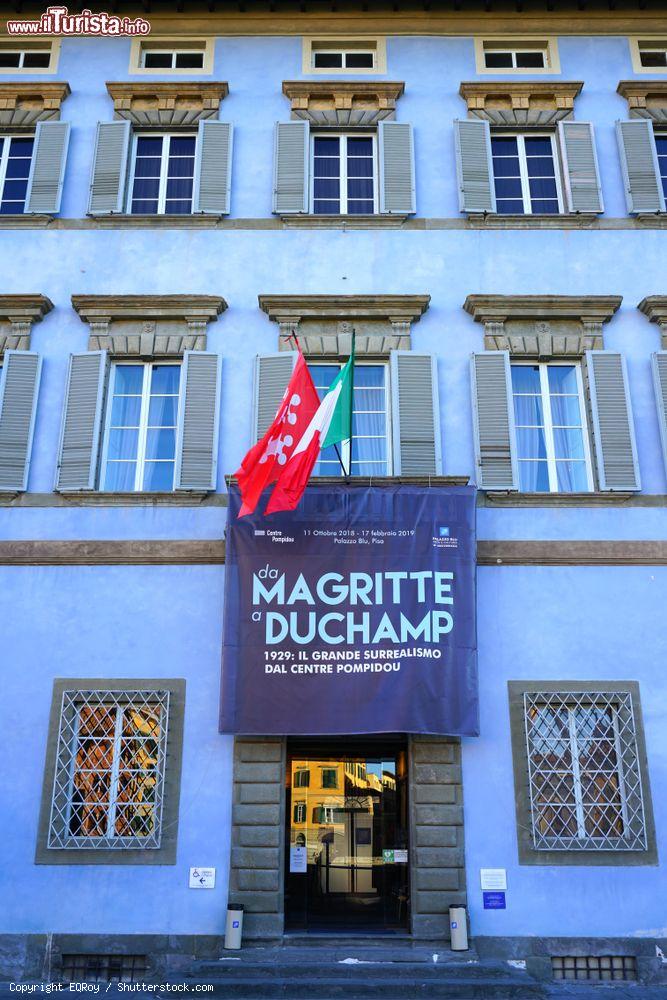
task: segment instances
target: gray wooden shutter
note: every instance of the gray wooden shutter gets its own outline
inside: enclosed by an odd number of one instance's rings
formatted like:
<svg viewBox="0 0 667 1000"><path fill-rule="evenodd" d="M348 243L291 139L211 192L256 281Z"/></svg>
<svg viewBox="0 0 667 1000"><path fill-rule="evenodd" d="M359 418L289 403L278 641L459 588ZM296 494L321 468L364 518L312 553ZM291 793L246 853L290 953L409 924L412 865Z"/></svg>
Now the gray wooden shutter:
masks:
<svg viewBox="0 0 667 1000"><path fill-rule="evenodd" d="M34 145L26 196L25 213L39 213L54 214L59 212L60 208L65 166L69 141L70 127L69 122L39 122L36 127Z"/></svg>
<svg viewBox="0 0 667 1000"><path fill-rule="evenodd" d="M215 353L198 351L185 351L182 368L177 437L175 480L176 490L212 490L216 488L219 418L221 356Z"/></svg>
<svg viewBox="0 0 667 1000"><path fill-rule="evenodd" d="M70 355L70 363L62 421L56 482L56 491L95 490L107 368L107 351L94 351Z"/></svg>
<svg viewBox="0 0 667 1000"><path fill-rule="evenodd" d="M309 206L309 123L304 121L276 122L274 148L274 188L273 211L278 214L308 213Z"/></svg>
<svg viewBox="0 0 667 1000"><path fill-rule="evenodd" d="M667 351L663 351L652 354L652 365L661 441L666 473L667 471Z"/></svg>
<svg viewBox="0 0 667 1000"><path fill-rule="evenodd" d="M437 358L431 354L418 354L411 351L393 350L390 355L390 363L392 398L393 453L393 475L442 475L442 457L437 369Z"/></svg>
<svg viewBox="0 0 667 1000"><path fill-rule="evenodd" d="M410 214L416 212L415 194L414 142L412 124L380 121L378 126L379 174L379 200L380 212L386 214Z"/></svg>
<svg viewBox="0 0 667 1000"><path fill-rule="evenodd" d="M232 162L233 128L231 124L214 120L204 120L199 123L193 199L193 213L229 214L230 208L231 174Z"/></svg>
<svg viewBox="0 0 667 1000"><path fill-rule="evenodd" d="M470 213L496 213L496 201L492 165L490 126L488 121L474 119L454 120L457 173L460 211Z"/></svg>
<svg viewBox="0 0 667 1000"><path fill-rule="evenodd" d="M599 486L601 491L637 491L641 489L631 405L628 387L625 359L620 353L602 350L586 351L586 362L589 386Z"/></svg>
<svg viewBox="0 0 667 1000"><path fill-rule="evenodd" d="M125 191L131 133L131 123L128 121L98 122L95 151L91 176L90 195L88 213L94 215L120 213L124 211Z"/></svg>
<svg viewBox="0 0 667 1000"><path fill-rule="evenodd" d="M275 417L292 374L298 356L296 351L260 355L256 356L255 367L253 421L253 445L263 436Z"/></svg>
<svg viewBox="0 0 667 1000"><path fill-rule="evenodd" d="M569 121L560 121L558 125L562 158L566 184L567 207L570 212L600 213L604 211L593 125L587 122Z"/></svg>
<svg viewBox="0 0 667 1000"><path fill-rule="evenodd" d="M652 120L640 119L615 122L628 212L632 213L665 211L665 199L660 174L653 124Z"/></svg>
<svg viewBox="0 0 667 1000"><path fill-rule="evenodd" d="M517 490L519 486L516 453L516 440L509 351L490 351L472 354L472 397L478 485L482 490Z"/></svg>
<svg viewBox="0 0 667 1000"><path fill-rule="evenodd" d="M25 491L27 485L41 369L41 359L35 352L7 350L4 355L0 380L0 490Z"/></svg>

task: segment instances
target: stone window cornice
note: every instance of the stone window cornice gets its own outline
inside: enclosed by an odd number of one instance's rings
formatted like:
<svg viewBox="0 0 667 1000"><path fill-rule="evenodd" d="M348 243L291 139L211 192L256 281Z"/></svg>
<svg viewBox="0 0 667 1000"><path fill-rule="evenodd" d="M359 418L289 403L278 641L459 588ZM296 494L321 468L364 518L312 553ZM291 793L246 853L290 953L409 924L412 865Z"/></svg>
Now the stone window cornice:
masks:
<svg viewBox="0 0 667 1000"><path fill-rule="evenodd" d="M429 295L350 295L346 296L326 295L259 295L259 306L279 327L279 350L292 350L293 345L289 338L295 335L304 354L310 356L333 357L346 357L350 350L352 329L356 332L356 352L359 356L387 358L391 350L411 348L411 325L419 320L428 307L430 300Z"/></svg>
<svg viewBox="0 0 667 1000"><path fill-rule="evenodd" d="M46 314L53 309L53 302L42 294L9 294L0 296L0 356L7 350L29 350L32 327L35 323L40 322Z"/></svg>
<svg viewBox="0 0 667 1000"><path fill-rule="evenodd" d="M282 89L284 94L291 102L291 118L297 120L306 120L316 125L343 126L375 125L379 121L394 118L396 101L404 92L404 82L366 81L353 81L334 80L284 81Z"/></svg>
<svg viewBox="0 0 667 1000"><path fill-rule="evenodd" d="M652 322L656 323L659 327L661 335L661 346L662 350L667 350L667 295L652 295L644 298L638 305L638 309Z"/></svg>
<svg viewBox="0 0 667 1000"><path fill-rule="evenodd" d="M610 320L621 304L622 297L601 295L581 296L529 295L525 296L473 295L466 298L463 308L478 322L484 324L484 345L486 350L507 350L514 356L522 356L534 358L581 357L585 351L604 349L603 325Z"/></svg>
<svg viewBox="0 0 667 1000"><path fill-rule="evenodd" d="M617 93L627 100L630 117L649 119L663 124L667 123L667 80L635 80L618 82Z"/></svg>
<svg viewBox="0 0 667 1000"><path fill-rule="evenodd" d="M51 121L60 119L61 104L71 92L68 82L53 82L43 83L38 82L0 82L0 125L4 127L9 126L13 128L31 128L41 121Z"/></svg>
<svg viewBox="0 0 667 1000"><path fill-rule="evenodd" d="M220 102L227 96L229 89L227 82L219 81L214 82L185 80L164 82L106 82L107 90L114 103L114 118L128 120L137 126L152 127L185 127L196 125L199 121L218 118Z"/></svg>
<svg viewBox="0 0 667 1000"><path fill-rule="evenodd" d="M207 325L214 321L227 307L226 300L217 296L195 295L131 295L125 296L103 295L72 295L72 304L82 321L87 322L90 328L88 350L105 349L115 356L152 357L181 357L186 350L207 350Z"/></svg>
<svg viewBox="0 0 667 1000"><path fill-rule="evenodd" d="M552 125L573 115L574 103L583 86L583 82L505 80L501 81L461 82L459 90L460 96L466 101L468 117L486 120L495 125L536 126Z"/></svg>

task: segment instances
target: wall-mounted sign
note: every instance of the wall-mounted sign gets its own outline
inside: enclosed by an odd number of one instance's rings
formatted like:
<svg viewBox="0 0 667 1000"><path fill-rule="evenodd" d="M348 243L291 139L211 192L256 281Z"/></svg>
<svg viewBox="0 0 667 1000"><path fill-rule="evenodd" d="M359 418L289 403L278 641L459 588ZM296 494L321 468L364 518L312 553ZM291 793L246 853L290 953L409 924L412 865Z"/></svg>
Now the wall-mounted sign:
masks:
<svg viewBox="0 0 667 1000"><path fill-rule="evenodd" d="M290 846L290 873L307 873L307 848L304 846Z"/></svg>
<svg viewBox="0 0 667 1000"><path fill-rule="evenodd" d="M483 894L483 909L506 909L506 895L504 891L490 892L485 891Z"/></svg>
<svg viewBox="0 0 667 1000"><path fill-rule="evenodd" d="M480 871L481 890L494 891L496 890L503 891L507 890L507 884L506 869L500 868L481 868Z"/></svg>
<svg viewBox="0 0 667 1000"><path fill-rule="evenodd" d="M404 849L398 849L394 851L394 861L397 863L407 863L408 859L408 851Z"/></svg>
<svg viewBox="0 0 667 1000"><path fill-rule="evenodd" d="M215 886L216 872L216 868L191 867L189 871L189 888L196 889L213 889Z"/></svg>
<svg viewBox="0 0 667 1000"><path fill-rule="evenodd" d="M266 516L257 512L239 519L240 498L237 488L230 487L227 533L221 732L292 735L389 732L478 735L478 709L475 613L475 492L473 487L329 485L308 487L297 510Z"/></svg>

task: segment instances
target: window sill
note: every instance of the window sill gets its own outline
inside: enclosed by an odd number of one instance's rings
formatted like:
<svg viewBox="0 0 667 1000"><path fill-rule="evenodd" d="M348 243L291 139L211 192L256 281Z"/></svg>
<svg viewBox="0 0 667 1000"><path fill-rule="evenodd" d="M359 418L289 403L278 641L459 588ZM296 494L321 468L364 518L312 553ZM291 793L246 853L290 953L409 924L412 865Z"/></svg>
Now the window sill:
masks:
<svg viewBox="0 0 667 1000"><path fill-rule="evenodd" d="M204 229L215 228L224 215L207 213L146 215L123 213L112 213L107 215L89 215L90 220L100 228L114 227L131 228L150 228L165 229L191 228Z"/></svg>
<svg viewBox="0 0 667 1000"><path fill-rule="evenodd" d="M408 214L338 215L317 215L303 213L305 214L294 214L280 215L280 220L286 228L326 229L394 229L401 228L409 218Z"/></svg>
<svg viewBox="0 0 667 1000"><path fill-rule="evenodd" d="M61 497L68 504L76 506L192 506L201 504L211 491L145 492L138 491L132 492L83 491L69 492L59 491L57 495Z"/></svg>
<svg viewBox="0 0 667 1000"><path fill-rule="evenodd" d="M623 506L633 501L637 495L633 492L602 492L564 493L540 493L480 491L478 495L478 505L488 507L581 507L604 506Z"/></svg>
<svg viewBox="0 0 667 1000"><path fill-rule="evenodd" d="M27 228L31 229L40 228L47 228L54 220L54 215L33 213L22 213L18 214L6 214L0 215L0 229L10 229Z"/></svg>
<svg viewBox="0 0 667 1000"><path fill-rule="evenodd" d="M488 213L484 214L469 214L467 219L473 228L531 229L574 229L589 228L595 224L599 217L598 213L566 213L549 215L507 214Z"/></svg>

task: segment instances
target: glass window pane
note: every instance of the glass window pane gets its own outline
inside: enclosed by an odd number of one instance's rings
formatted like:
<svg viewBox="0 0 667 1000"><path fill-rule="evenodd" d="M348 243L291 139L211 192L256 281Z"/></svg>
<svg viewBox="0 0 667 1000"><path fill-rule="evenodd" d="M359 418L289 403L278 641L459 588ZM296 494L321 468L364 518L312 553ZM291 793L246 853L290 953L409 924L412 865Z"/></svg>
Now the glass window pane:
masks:
<svg viewBox="0 0 667 1000"><path fill-rule="evenodd" d="M112 403L110 427L138 427L139 425L141 406L141 397L137 396L115 396Z"/></svg>
<svg viewBox="0 0 667 1000"><path fill-rule="evenodd" d="M348 181L348 198L355 200L358 199L363 199L372 201L373 195L373 182L372 178L367 179L357 178L350 178Z"/></svg>
<svg viewBox="0 0 667 1000"><path fill-rule="evenodd" d="M171 68L173 63L173 53L169 52L164 53L148 51L144 53L144 66L147 68Z"/></svg>
<svg viewBox="0 0 667 1000"><path fill-rule="evenodd" d="M527 162L529 176L534 177L554 177L554 162L552 157L544 156L532 156L528 155Z"/></svg>
<svg viewBox="0 0 667 1000"><path fill-rule="evenodd" d="M175 452L175 429L148 429L146 439L146 459L173 459Z"/></svg>
<svg viewBox="0 0 667 1000"><path fill-rule="evenodd" d="M559 205L557 200L553 200L549 201L545 200L532 200L531 204L532 214L559 214Z"/></svg>
<svg viewBox="0 0 667 1000"><path fill-rule="evenodd" d="M168 173L169 178L192 178L194 174L194 157L186 156L172 157L169 160Z"/></svg>
<svg viewBox="0 0 667 1000"><path fill-rule="evenodd" d="M493 161L494 175L498 178L520 178L520 164L518 156L505 156L493 155Z"/></svg>
<svg viewBox="0 0 667 1000"><path fill-rule="evenodd" d="M579 391L576 366L572 365L548 365L548 381L550 393L571 394L578 395Z"/></svg>
<svg viewBox="0 0 667 1000"><path fill-rule="evenodd" d="M375 463L386 461L387 443L385 437L357 437L355 433L353 445L353 462L360 462L371 461Z"/></svg>
<svg viewBox="0 0 667 1000"><path fill-rule="evenodd" d="M109 461L118 460L133 460L137 458L138 442L138 430L134 429L116 429L112 428L109 432L107 457Z"/></svg>
<svg viewBox="0 0 667 1000"><path fill-rule="evenodd" d="M518 51L516 54L516 62L517 68L544 68L545 64L545 53L541 51L527 52Z"/></svg>
<svg viewBox="0 0 667 1000"><path fill-rule="evenodd" d="M132 195L134 201L152 201L157 200L159 192L159 180L156 178L145 178L139 177L135 179Z"/></svg>
<svg viewBox="0 0 667 1000"><path fill-rule="evenodd" d="M373 68L374 64L374 56L372 52L347 52L345 59L345 64L347 68Z"/></svg>
<svg viewBox="0 0 667 1000"><path fill-rule="evenodd" d="M662 67L667 66L667 51L640 51L640 57L641 65L645 67Z"/></svg>
<svg viewBox="0 0 667 1000"><path fill-rule="evenodd" d="M533 428L517 427L516 431L518 454L521 459L546 459L546 448L544 430L538 427Z"/></svg>
<svg viewBox="0 0 667 1000"><path fill-rule="evenodd" d="M143 387L144 365L116 365L114 375L114 394L121 394L140 395Z"/></svg>
<svg viewBox="0 0 667 1000"><path fill-rule="evenodd" d="M314 183L314 198L318 200L324 199L331 200L338 200L340 191L340 183L338 179L331 179L315 178Z"/></svg>
<svg viewBox="0 0 667 1000"><path fill-rule="evenodd" d="M347 145L348 157L372 157L373 144L372 137L348 138Z"/></svg>
<svg viewBox="0 0 667 1000"><path fill-rule="evenodd" d="M343 64L343 56L342 52L314 52L314 64L315 68L342 68Z"/></svg>
<svg viewBox="0 0 667 1000"><path fill-rule="evenodd" d="M314 140L314 151L316 156L332 156L337 157L339 154L339 137L327 137L317 136Z"/></svg>
<svg viewBox="0 0 667 1000"><path fill-rule="evenodd" d="M167 180L166 193L166 200L191 200L193 181L191 177L189 178L175 178Z"/></svg>
<svg viewBox="0 0 667 1000"><path fill-rule="evenodd" d="M551 403L552 421L555 426L576 427L581 426L581 412L578 396L562 396L552 395L550 398Z"/></svg>
<svg viewBox="0 0 667 1000"><path fill-rule="evenodd" d="M355 388L363 386L384 387L385 381L385 367L382 365L362 365L356 364L354 370L354 384Z"/></svg>
<svg viewBox="0 0 667 1000"><path fill-rule="evenodd" d="M526 136L523 138L527 157L553 157L553 152L551 140L548 136L540 136L536 137Z"/></svg>
<svg viewBox="0 0 667 1000"><path fill-rule="evenodd" d="M514 137L505 136L507 137L492 136L492 148L493 156L517 156L517 139Z"/></svg>
<svg viewBox="0 0 667 1000"><path fill-rule="evenodd" d="M520 179L496 178L495 181L495 188L497 197L503 199L514 199L518 200L522 198L522 188Z"/></svg>
<svg viewBox="0 0 667 1000"><path fill-rule="evenodd" d="M134 490L136 470L136 462L108 462L107 464L103 489L110 492L128 492Z"/></svg>
<svg viewBox="0 0 667 1000"><path fill-rule="evenodd" d="M21 180L7 180L5 183L3 193L3 200L10 201L24 201L25 195L27 188L27 179Z"/></svg>
<svg viewBox="0 0 667 1000"><path fill-rule="evenodd" d="M148 424L149 427L168 427L176 425L178 402L178 396L152 396L149 403Z"/></svg>
<svg viewBox="0 0 667 1000"><path fill-rule="evenodd" d="M152 156L137 156L135 163L135 171L134 169L135 178L159 178L161 167L161 158ZM136 183L133 191L137 195L138 189Z"/></svg>
<svg viewBox="0 0 667 1000"><path fill-rule="evenodd" d="M147 136L143 135L138 137L136 147L137 156L142 156L161 157L162 153L163 137Z"/></svg>
<svg viewBox="0 0 667 1000"><path fill-rule="evenodd" d="M152 369L151 386L151 394L177 394L179 390L181 369L180 365L154 365Z"/></svg>
<svg viewBox="0 0 667 1000"><path fill-rule="evenodd" d="M526 492L549 492L549 486L548 467L546 461L519 461L519 470L520 490Z"/></svg>
<svg viewBox="0 0 667 1000"><path fill-rule="evenodd" d="M50 63L50 51L39 52L35 51L33 52L24 52L23 68L47 68Z"/></svg>
<svg viewBox="0 0 667 1000"><path fill-rule="evenodd" d="M194 156L196 140L194 136L185 136L171 135L169 144L170 156Z"/></svg>
<svg viewBox="0 0 667 1000"><path fill-rule="evenodd" d="M540 385L540 375L538 366L528 365L512 365L511 370L512 388L515 393L526 393L539 394L541 390Z"/></svg>
<svg viewBox="0 0 667 1000"><path fill-rule="evenodd" d="M4 51L0 53L0 67L5 68L18 68L20 64L20 52Z"/></svg>
<svg viewBox="0 0 667 1000"><path fill-rule="evenodd" d="M348 199L348 214L373 214L374 208L374 203L370 200L362 200Z"/></svg>
<svg viewBox="0 0 667 1000"><path fill-rule="evenodd" d="M29 175L31 160L31 156L25 156L15 157L10 155L7 162L6 178L19 178L26 179Z"/></svg>
<svg viewBox="0 0 667 1000"><path fill-rule="evenodd" d="M203 67L204 57L204 52L179 52L176 55L175 63L177 68L190 68L194 69Z"/></svg>
<svg viewBox="0 0 667 1000"><path fill-rule="evenodd" d="M554 427L554 449L556 459L564 459L566 458L583 460L585 456L584 448L583 433L579 428L570 428Z"/></svg>
<svg viewBox="0 0 667 1000"><path fill-rule="evenodd" d="M191 200L184 201L174 200L167 200L165 204L165 210L166 214L189 214L191 211Z"/></svg>
<svg viewBox="0 0 667 1000"><path fill-rule="evenodd" d="M332 200L318 200L314 202L314 214L338 214L340 210L340 202Z"/></svg>
<svg viewBox="0 0 667 1000"><path fill-rule="evenodd" d="M557 461L556 465L558 484L558 490L562 492L587 492L589 488L587 476L586 463L582 462Z"/></svg>
<svg viewBox="0 0 667 1000"><path fill-rule="evenodd" d="M158 206L157 201L141 200L133 200L131 208L132 214L145 215L157 214L157 208Z"/></svg>
<svg viewBox="0 0 667 1000"><path fill-rule="evenodd" d="M487 51L485 54L485 63L487 68L512 68L512 54L509 52L497 52Z"/></svg>
<svg viewBox="0 0 667 1000"><path fill-rule="evenodd" d="M166 461L147 461L144 467L144 474L143 489L147 491L169 491L173 489L174 469L174 463Z"/></svg>
<svg viewBox="0 0 667 1000"><path fill-rule="evenodd" d="M337 157L332 157L316 156L314 160L314 176L316 179L321 178L338 178L340 175L340 159Z"/></svg>
<svg viewBox="0 0 667 1000"><path fill-rule="evenodd" d="M524 208L523 201L503 199L497 198L497 210L499 214L524 214Z"/></svg>
<svg viewBox="0 0 667 1000"><path fill-rule="evenodd" d="M373 158L369 156L367 157L348 157L347 168L348 178L372 178L373 174Z"/></svg>

